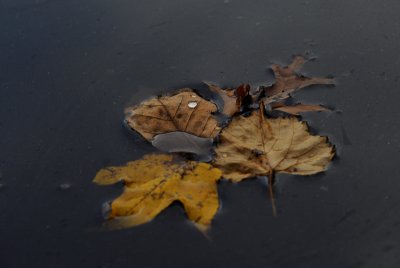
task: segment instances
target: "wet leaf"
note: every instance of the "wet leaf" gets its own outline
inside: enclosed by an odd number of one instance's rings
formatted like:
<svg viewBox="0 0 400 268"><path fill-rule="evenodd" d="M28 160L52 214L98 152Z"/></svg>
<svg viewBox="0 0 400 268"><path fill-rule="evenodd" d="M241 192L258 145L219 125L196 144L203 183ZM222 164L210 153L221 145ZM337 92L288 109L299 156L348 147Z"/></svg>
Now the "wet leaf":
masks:
<svg viewBox="0 0 400 268"><path fill-rule="evenodd" d="M301 113L307 112L318 111L330 111L330 109L320 105L307 105L299 103L294 105L288 106L282 103L281 103L276 102L271 105L272 106L271 108L272 110L276 110L297 116Z"/></svg>
<svg viewBox="0 0 400 268"><path fill-rule="evenodd" d="M273 64L271 67L275 77L275 82L273 85L266 87L260 87L261 91L261 94L265 95L262 100L267 104L290 97L290 93L303 88L313 85L333 85L335 81L331 78L317 77L307 77L297 74L297 73L307 60L301 56L296 56L291 64L285 67L283 67L277 64Z"/></svg>
<svg viewBox="0 0 400 268"><path fill-rule="evenodd" d="M142 102L140 105L126 109L126 115L125 120L128 126L140 133L146 139L150 141L157 135L165 133L179 131L188 133L205 138L213 138L219 133L220 129L217 122L212 113L217 111L216 105L204 99L189 89L185 89L176 95L158 97Z"/></svg>
<svg viewBox="0 0 400 268"><path fill-rule="evenodd" d="M242 107L249 98L252 102L252 98L250 95L250 86L247 84L241 84L238 88L234 89L223 89L216 85L211 83L205 82L209 87L210 90L220 96L223 102L223 106L222 113L228 116L232 116L236 113L240 111Z"/></svg>
<svg viewBox="0 0 400 268"><path fill-rule="evenodd" d="M334 149L328 142L326 137L311 135L308 131L307 125L295 118L284 118L268 119L264 117L262 112L258 111L253 113L248 117L241 116L234 118L230 125L221 132L220 139L221 142L216 149L217 156L214 164L221 169L224 177L233 181L238 182L244 179L256 176L269 176L276 172L287 173L301 175L311 175L325 170L328 164L334 155Z"/></svg>
<svg viewBox="0 0 400 268"><path fill-rule="evenodd" d="M232 116L233 115L241 109L237 105L236 98L234 89L223 89L218 86L214 84L205 82L209 87L210 90L220 96L223 102L223 106L222 113L228 116Z"/></svg>
<svg viewBox="0 0 400 268"><path fill-rule="evenodd" d="M126 166L105 168L100 170L95 177L94 182L101 185L106 185L113 184L119 181L124 181L125 185L123 194L113 201L111 205L110 220L105 224L109 227L114 228L124 228L131 227L146 223L150 221L173 202L177 201L181 202L189 219L202 231L206 230L209 226L218 209L219 205L216 181L217 182L221 175L221 171L205 163L199 163L192 161L185 161L174 156L161 154L153 154L132 162L128 162Z"/></svg>

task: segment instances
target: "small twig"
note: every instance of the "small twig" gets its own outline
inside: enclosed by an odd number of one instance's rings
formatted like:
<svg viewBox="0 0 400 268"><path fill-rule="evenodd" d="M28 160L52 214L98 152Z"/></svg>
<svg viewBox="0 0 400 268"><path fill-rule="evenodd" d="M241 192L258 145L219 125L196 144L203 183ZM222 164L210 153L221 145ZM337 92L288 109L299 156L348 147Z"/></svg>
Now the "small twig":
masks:
<svg viewBox="0 0 400 268"><path fill-rule="evenodd" d="M259 103L260 113L260 119L262 123L264 121L265 105L263 100L262 99Z"/></svg>
<svg viewBox="0 0 400 268"><path fill-rule="evenodd" d="M263 125L266 124L268 128L268 132L271 133L272 133L272 129L270 125L266 119L265 121L265 104L263 100L262 99L259 103L259 107L260 111L259 110L260 118L260 127L264 132ZM266 133L263 133L264 136L262 137L263 141Z"/></svg>

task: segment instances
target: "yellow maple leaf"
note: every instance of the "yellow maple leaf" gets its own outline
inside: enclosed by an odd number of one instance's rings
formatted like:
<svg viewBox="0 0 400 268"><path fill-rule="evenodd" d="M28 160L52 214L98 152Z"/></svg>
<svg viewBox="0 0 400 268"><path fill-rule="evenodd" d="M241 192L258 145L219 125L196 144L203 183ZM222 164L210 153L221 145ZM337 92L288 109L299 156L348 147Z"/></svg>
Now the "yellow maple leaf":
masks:
<svg viewBox="0 0 400 268"><path fill-rule="evenodd" d="M198 228L203 231L207 229L218 209L219 205L218 195L216 182L221 178L221 171L208 164L191 161L186 161L179 159L175 156L162 154L154 154L150 155L146 155L143 159L130 162L125 166L119 167L110 167L99 170L93 182L102 185L114 184L122 179L125 183L124 193L111 203L110 221L105 224L112 228L124 228L131 227L146 223L150 221L173 202L178 201L182 203L188 217L195 225Z"/></svg>
<svg viewBox="0 0 400 268"><path fill-rule="evenodd" d="M314 136L309 133L307 124L295 118L280 118L272 119L264 118L262 110L253 113L248 117L240 116L235 118L222 132L220 136L220 143L216 150L217 156L214 164L221 169L224 177L233 181L238 182L244 179L256 176L264 176L277 172L301 175L311 175L325 170L328 164L334 155L334 149L332 145L328 143L326 137L318 136Z"/></svg>

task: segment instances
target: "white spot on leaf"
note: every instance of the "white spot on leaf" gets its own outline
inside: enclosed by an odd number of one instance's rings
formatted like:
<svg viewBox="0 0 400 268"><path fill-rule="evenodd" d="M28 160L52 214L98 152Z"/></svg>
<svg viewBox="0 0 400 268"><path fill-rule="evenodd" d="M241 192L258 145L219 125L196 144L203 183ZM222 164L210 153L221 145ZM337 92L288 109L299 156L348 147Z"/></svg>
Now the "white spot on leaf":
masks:
<svg viewBox="0 0 400 268"><path fill-rule="evenodd" d="M196 107L198 103L195 101L191 101L188 103L188 107L192 109Z"/></svg>

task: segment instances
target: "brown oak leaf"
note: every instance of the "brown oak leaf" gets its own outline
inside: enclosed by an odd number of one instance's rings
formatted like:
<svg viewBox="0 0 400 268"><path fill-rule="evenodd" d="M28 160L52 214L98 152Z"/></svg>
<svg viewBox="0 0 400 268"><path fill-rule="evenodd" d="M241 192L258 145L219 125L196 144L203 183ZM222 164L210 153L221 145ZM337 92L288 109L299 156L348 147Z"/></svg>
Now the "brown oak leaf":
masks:
<svg viewBox="0 0 400 268"><path fill-rule="evenodd" d="M330 111L330 109L320 105L308 105L299 103L289 106L279 102L275 102L271 104L271 110L275 110L287 113L293 115L297 116L301 114L300 113L316 111L318 112L323 111Z"/></svg>
<svg viewBox="0 0 400 268"><path fill-rule="evenodd" d="M262 86L260 88L260 93L265 95L262 99L266 104L270 103L290 97L290 93L303 88L313 85L334 85L334 79L330 78L318 77L307 77L297 74L306 61L304 57L300 56L296 56L290 65L283 67L277 64L273 64L271 67L275 77L275 83L270 86L266 87Z"/></svg>

